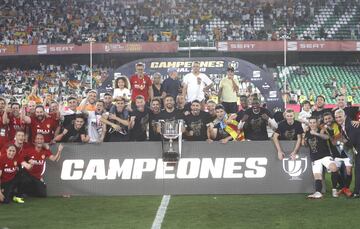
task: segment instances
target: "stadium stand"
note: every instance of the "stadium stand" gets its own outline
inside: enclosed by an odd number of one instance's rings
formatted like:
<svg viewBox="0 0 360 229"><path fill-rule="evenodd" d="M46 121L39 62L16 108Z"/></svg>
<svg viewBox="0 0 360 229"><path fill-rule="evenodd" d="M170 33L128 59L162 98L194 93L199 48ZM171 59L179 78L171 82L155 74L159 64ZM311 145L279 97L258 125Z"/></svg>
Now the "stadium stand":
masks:
<svg viewBox="0 0 360 229"><path fill-rule="evenodd" d="M214 41L237 40L279 40L286 30L292 40L313 39L359 39L360 28L359 2L354 0L314 1L288 1L286 6L276 1L272 4L261 1L257 2L242 0L235 1L203 0L190 2L186 1L174 1L170 0L162 1L149 0L145 1L75 1L71 0L51 1L8 0L0 2L0 43L5 45L71 43L81 44L86 42L87 38L94 37L97 42L107 42L111 43L148 41L152 42L167 41L175 41L186 42L190 39L197 42L209 42L214 46Z"/></svg>
<svg viewBox="0 0 360 229"><path fill-rule="evenodd" d="M360 68L358 65L341 66L315 65L306 65L304 66L277 66L277 72L280 79L278 82L280 88L283 85L286 74L289 87L288 90L296 93L299 89L308 99L313 95L323 95L327 98L327 103L334 104L336 94L347 92L348 95L352 97L355 103L360 103L360 92L359 88L360 84L359 78Z"/></svg>

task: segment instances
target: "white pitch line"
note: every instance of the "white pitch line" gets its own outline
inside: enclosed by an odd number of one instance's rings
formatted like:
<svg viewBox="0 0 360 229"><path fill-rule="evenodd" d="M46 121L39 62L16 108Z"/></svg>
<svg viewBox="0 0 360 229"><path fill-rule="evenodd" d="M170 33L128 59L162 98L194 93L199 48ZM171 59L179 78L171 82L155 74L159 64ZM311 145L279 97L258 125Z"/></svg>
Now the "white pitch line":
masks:
<svg viewBox="0 0 360 229"><path fill-rule="evenodd" d="M169 195L164 195L162 199L161 203L157 211L157 213L152 225L151 229L161 229L161 226L166 213L167 208L170 201L171 196Z"/></svg>

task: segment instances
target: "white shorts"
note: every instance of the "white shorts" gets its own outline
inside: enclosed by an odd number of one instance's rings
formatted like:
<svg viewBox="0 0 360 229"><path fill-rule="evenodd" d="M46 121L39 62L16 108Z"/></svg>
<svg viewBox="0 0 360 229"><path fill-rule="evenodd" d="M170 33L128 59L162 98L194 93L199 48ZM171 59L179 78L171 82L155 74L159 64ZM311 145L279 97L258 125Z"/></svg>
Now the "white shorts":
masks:
<svg viewBox="0 0 360 229"><path fill-rule="evenodd" d="M339 162L340 163L339 165L341 166L341 162L344 162L345 166L348 167L352 167L352 162L350 158L335 158L334 160L335 162Z"/></svg>
<svg viewBox="0 0 360 229"><path fill-rule="evenodd" d="M327 156L320 159L316 160L312 162L312 168L313 174L318 174L316 173L322 174L323 170L323 166L329 171L330 164L335 163L336 166L340 168L341 162L336 162L331 156Z"/></svg>

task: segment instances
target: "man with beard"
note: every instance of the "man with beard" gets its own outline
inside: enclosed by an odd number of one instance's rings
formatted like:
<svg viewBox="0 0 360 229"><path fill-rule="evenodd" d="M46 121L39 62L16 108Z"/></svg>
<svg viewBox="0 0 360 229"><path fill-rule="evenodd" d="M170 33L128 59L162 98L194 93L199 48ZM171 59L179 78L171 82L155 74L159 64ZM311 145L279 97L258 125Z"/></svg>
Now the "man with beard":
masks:
<svg viewBox="0 0 360 229"><path fill-rule="evenodd" d="M30 196L39 197L47 197L46 186L43 177L46 159L50 159L52 161L59 161L63 147L61 144L58 147L57 152L54 156L49 149L45 149L42 147L44 143L44 138L42 134L38 134L34 136L34 146L25 152L22 156L24 161L33 166L30 169L25 167L26 168L22 171L19 188L19 194L25 194Z"/></svg>
<svg viewBox="0 0 360 229"><path fill-rule="evenodd" d="M245 138L248 140L258 141L265 140L269 140L267 129L267 125L274 129L278 128L277 127L277 123L272 119L270 111L268 109L261 107L258 98L254 97L252 101L252 107L246 110L243 118L239 124L239 128L244 130Z"/></svg>
<svg viewBox="0 0 360 229"><path fill-rule="evenodd" d="M350 119L346 117L344 110L340 109L336 111L335 112L335 119L337 123L341 126L341 130L342 134L346 140L346 141L343 142L349 147L353 147L354 148L355 160L355 185L352 197L356 198L360 198L360 144L360 128L355 128L357 127L352 126L351 121Z"/></svg>
<svg viewBox="0 0 360 229"><path fill-rule="evenodd" d="M295 157L299 150L301 146L302 139L303 129L300 122L294 119L295 118L294 111L290 109L289 109L284 112L285 119L278 124L278 128L277 129L274 133L273 138L272 138L278 153L278 159L280 160L284 159L285 155L280 144L279 140L295 140L296 142L295 146L290 155L292 159L295 159Z"/></svg>
<svg viewBox="0 0 360 229"><path fill-rule="evenodd" d="M181 113L185 115L188 115L189 113L190 112L185 109L186 101L184 96L180 94L176 97L176 109Z"/></svg>
<svg viewBox="0 0 360 229"><path fill-rule="evenodd" d="M54 138L54 134L58 125L58 121L55 118L51 117L46 117L44 107L40 105L38 105L35 109L35 117L30 117L26 116L24 117L25 123L30 124L31 136L33 139L37 134L41 134L44 136L45 142L46 143L50 143L52 142Z"/></svg>
<svg viewBox="0 0 360 229"><path fill-rule="evenodd" d="M61 132L63 129L63 127L73 124L76 114L80 114L81 112L77 110L78 104L78 102L76 98L72 96L71 96L67 98L68 110L64 111L63 110L61 114L62 120L61 128L62 127Z"/></svg>
<svg viewBox="0 0 360 229"><path fill-rule="evenodd" d="M149 141L161 141L161 134L157 132L157 123L158 123L161 110L161 103L160 99L156 98L154 98L151 102L150 107L151 105L149 116Z"/></svg>
<svg viewBox="0 0 360 229"><path fill-rule="evenodd" d="M85 119L83 115L82 114L78 114L75 118L74 124L68 126L64 128L63 132L55 137L55 141L58 142L82 142L84 143L89 142L90 138L87 134L86 132L85 125Z"/></svg>
<svg viewBox="0 0 360 229"><path fill-rule="evenodd" d="M8 141L10 140L9 137L9 133L8 126L9 120L7 110L7 105L5 99L0 97L0 149L4 146L5 146Z"/></svg>
<svg viewBox="0 0 360 229"><path fill-rule="evenodd" d="M113 105L112 100L113 102L113 98L111 94L109 93L105 93L104 96L103 100L104 104L104 108L106 112L110 112L111 108Z"/></svg>
<svg viewBox="0 0 360 229"><path fill-rule="evenodd" d="M9 139L12 140L14 139L15 135L15 133L19 130L25 131L26 125L26 124L23 117L25 116L22 114L21 113L21 105L18 103L12 103L11 106L11 114L7 117L9 117L9 125L8 123L9 131Z"/></svg>
<svg viewBox="0 0 360 229"><path fill-rule="evenodd" d="M190 141L205 141L207 138L207 126L210 121L211 121L211 117L208 113L201 110L201 105L200 101L196 100L193 100L191 104L191 111L189 115L184 118L186 128L185 135L186 139Z"/></svg>
<svg viewBox="0 0 360 229"><path fill-rule="evenodd" d="M130 133L130 140L133 141L146 141L147 137L147 136L146 132L149 119L149 113L150 113L149 109L146 105L145 102L145 98L141 95L140 95L136 97L135 102L135 109L131 112L130 117L129 127Z"/></svg>
<svg viewBox="0 0 360 229"><path fill-rule="evenodd" d="M82 101L77 109L79 110L94 111L96 110L96 106L95 106L97 99L97 91L95 90L91 90L87 93L87 97Z"/></svg>
<svg viewBox="0 0 360 229"><path fill-rule="evenodd" d="M106 125L104 125L101 121L101 119L104 113L104 105L105 105L104 101L100 100L96 102L96 110L94 111L89 111L83 110L83 114L87 115L87 133L89 137L89 143L99 143L104 141L106 130Z"/></svg>
<svg viewBox="0 0 360 229"><path fill-rule="evenodd" d="M176 108L175 107L175 103L174 99L171 95L167 95L164 99L164 108L160 113L159 119L166 121L171 121L175 120L184 119L184 115L181 111Z"/></svg>
<svg viewBox="0 0 360 229"><path fill-rule="evenodd" d="M336 176L337 180L342 180L338 173L339 163L334 161L330 154L330 152L327 143L329 136L326 134L324 129L320 129L316 117L309 117L309 130L305 134L305 146L309 147L311 162L312 160L312 169L315 181L315 187L316 191L307 198L318 199L323 197L322 191L322 187L323 167L327 168L327 171L331 171Z"/></svg>
<svg viewBox="0 0 360 229"><path fill-rule="evenodd" d="M323 114L327 112L331 112L331 109L327 108L325 108L325 97L322 95L320 95L316 97L316 109L312 111L312 116L316 117L320 122L321 125L323 122Z"/></svg>
<svg viewBox="0 0 360 229"><path fill-rule="evenodd" d="M351 183L352 177L352 164L350 156L351 153L349 149L340 144L340 141L344 141L341 134L341 127L335 122L333 117L331 113L324 113L323 118L325 126L326 132L329 136L328 144L330 148L330 151L334 161L339 162L340 166L343 164L345 165L346 171L343 177L345 177L345 184L339 184L341 189L339 193L337 191L336 189L333 190L333 197L338 197L339 194L343 194L350 197L352 193L349 188ZM338 181L333 178L331 182L336 183L334 186L336 187Z"/></svg>
<svg viewBox="0 0 360 229"><path fill-rule="evenodd" d="M107 125L106 129L107 129L105 140L107 142L115 142L128 141L129 139L129 134L128 130L129 122L129 113L127 109L126 108L126 101L125 97L116 97L114 101L115 101L115 104L113 108L112 108L108 117L104 116L101 119L102 122Z"/></svg>

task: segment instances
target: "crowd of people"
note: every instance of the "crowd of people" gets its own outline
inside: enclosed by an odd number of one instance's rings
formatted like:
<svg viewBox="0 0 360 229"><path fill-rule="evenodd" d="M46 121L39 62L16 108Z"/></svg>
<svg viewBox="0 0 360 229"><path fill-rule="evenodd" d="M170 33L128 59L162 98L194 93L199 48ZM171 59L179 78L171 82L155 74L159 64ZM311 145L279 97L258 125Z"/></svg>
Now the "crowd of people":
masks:
<svg viewBox="0 0 360 229"><path fill-rule="evenodd" d="M154 0L138 1L116 1L112 0L78 1L68 0L50 1L38 0L34 1L26 0L1 0L0 5L0 44L9 45L72 43L79 44L87 42L88 37L95 38L97 42L117 43L122 42L138 42L180 41L191 35L196 34L196 39L221 41L226 40L278 40L286 32L290 34L291 39L299 39L294 28L309 24L316 13L320 8L337 6L337 11L340 15L342 10L359 4L358 0L336 1L309 1L305 0L297 1L289 0L285 1L276 1L272 3L261 1L240 0L232 1L206 0L196 1ZM261 18L265 24L257 25L255 18ZM216 26L210 26L213 21L221 22Z"/></svg>
<svg viewBox="0 0 360 229"><path fill-rule="evenodd" d="M240 84L232 66L227 67L226 75L219 83L218 101L208 99L214 83L208 76L200 71L200 62L193 62L192 71L179 80L177 68L168 68L168 77L163 82L159 73L151 77L145 73L145 65L140 62L135 65L135 74L129 77L120 77L115 80L115 88L113 93L108 92L100 97L97 90L88 90L84 96L69 95L65 103L60 104L52 98L34 91L23 104L0 97L0 171L2 190L0 200L7 203L12 199L17 202L23 202L22 195L46 196L46 188L41 174L46 158L55 161L60 158L62 148L61 144L56 154L49 152L49 145L66 142L93 143L135 141L162 141L161 122L172 123L184 120L183 136L186 141L206 141L210 143L217 141L225 144L229 141L260 141L272 138L278 151L280 161L285 155L278 140L295 140L296 144L290 156L295 159L301 145L309 146L316 183L316 192L310 198L320 198L322 168L322 164L333 172L334 189L333 196L339 195L336 189L340 187L340 192L350 196L349 184L351 178L344 181L338 173L343 161L346 167L352 166L349 153L354 147L358 152L360 147L359 132L360 111L358 107L347 106L344 95L338 95L336 107L332 109L324 109L325 97L318 95L313 108L309 101L303 102L303 110L299 115L299 121L295 120L294 112L290 110L274 112L266 108L266 104L262 104L259 93L239 95ZM356 182L353 197L359 197L360 182ZM360 179L360 167L356 166L356 177ZM360 161L357 157L355 161L357 165ZM352 169L347 169L349 174Z"/></svg>

